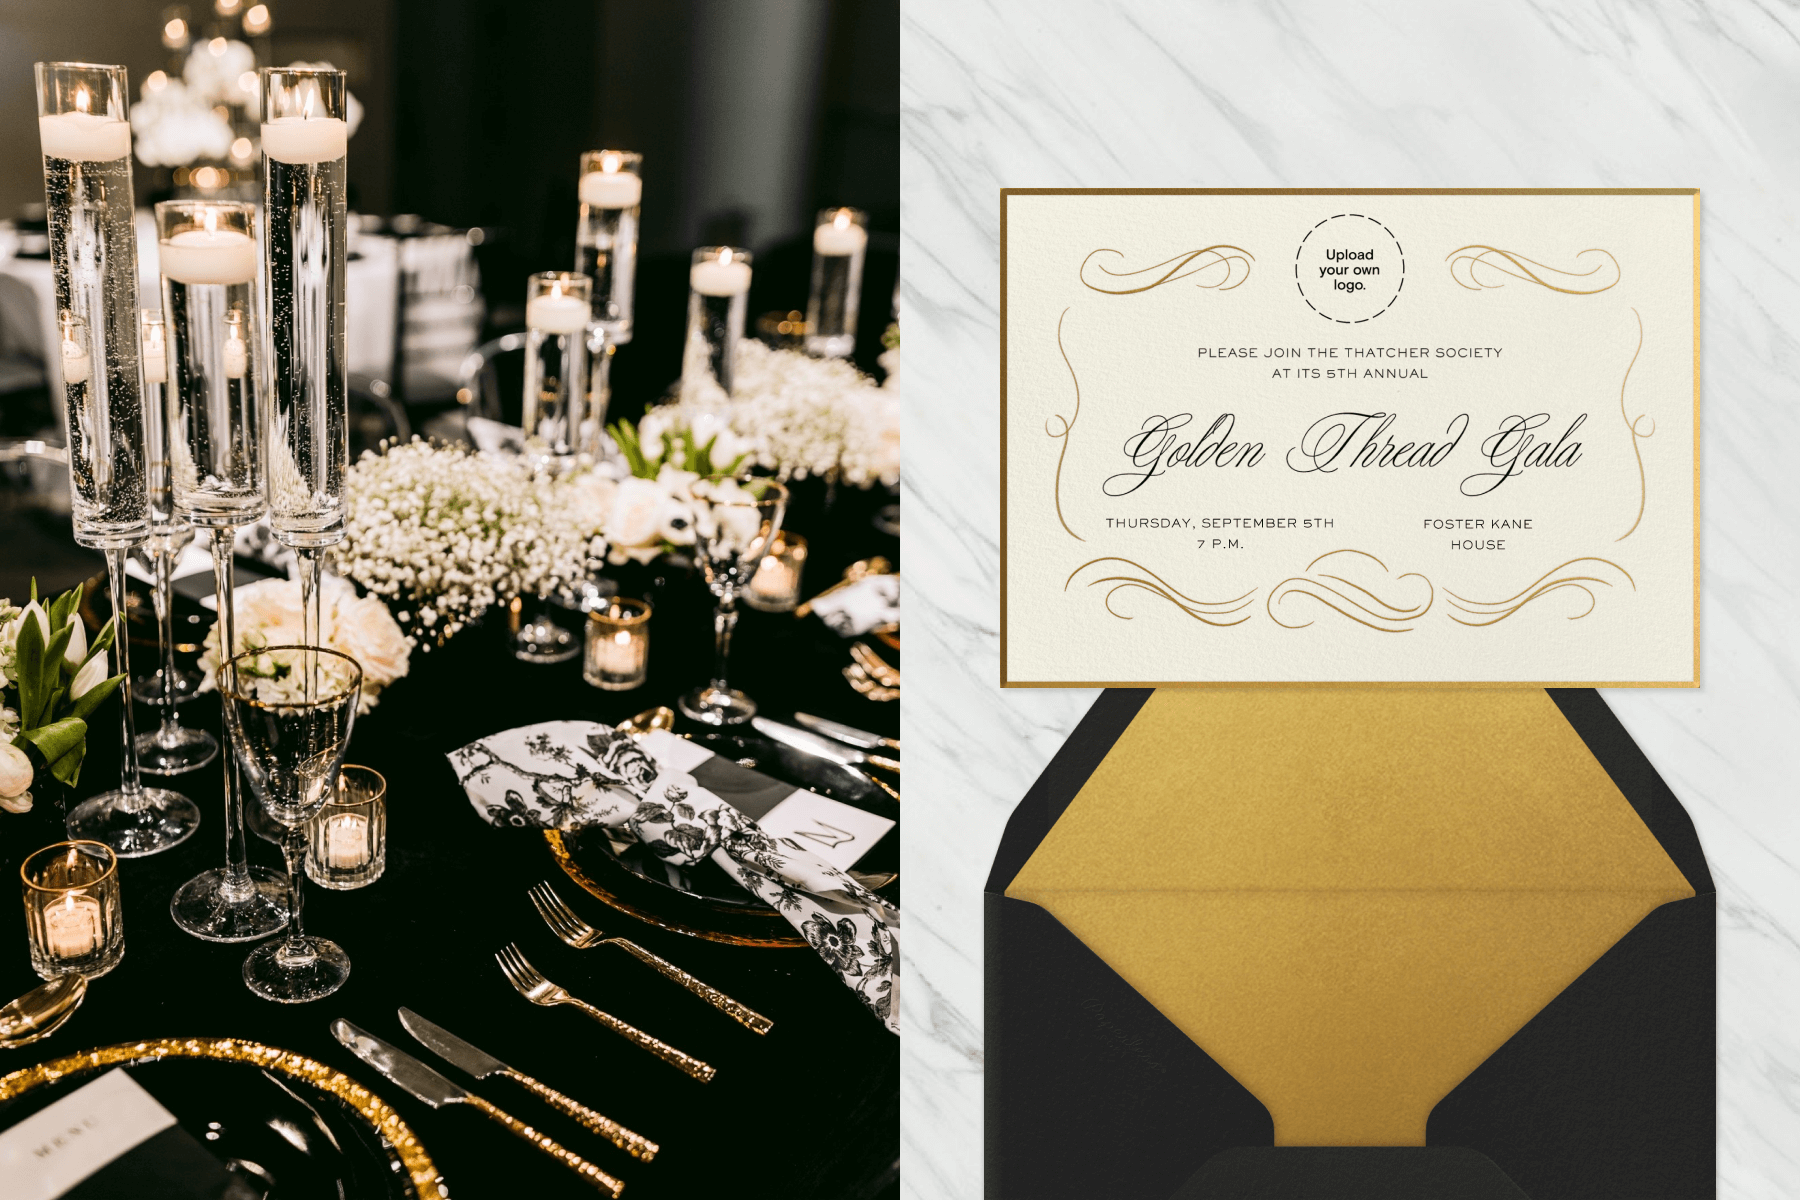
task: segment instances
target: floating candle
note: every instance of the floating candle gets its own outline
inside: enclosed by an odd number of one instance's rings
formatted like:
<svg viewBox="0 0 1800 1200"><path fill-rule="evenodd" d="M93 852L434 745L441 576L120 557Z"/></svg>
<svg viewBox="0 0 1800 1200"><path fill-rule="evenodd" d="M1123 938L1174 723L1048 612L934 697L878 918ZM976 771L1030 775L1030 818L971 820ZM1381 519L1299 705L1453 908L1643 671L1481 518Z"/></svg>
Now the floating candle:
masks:
<svg viewBox="0 0 1800 1200"><path fill-rule="evenodd" d="M690 283L693 291L706 296L734 296L749 290L752 274L751 267L745 262L735 260L707 259L692 265L690 272Z"/></svg>
<svg viewBox="0 0 1800 1200"><path fill-rule="evenodd" d="M91 358L84 344L72 337L65 337L61 343L61 360L62 374L65 384L73 385L87 382L91 373Z"/></svg>
<svg viewBox="0 0 1800 1200"><path fill-rule="evenodd" d="M163 384L167 382L168 376L167 349L164 323L159 319L146 319L141 322L142 336L142 360L145 383Z"/></svg>
<svg viewBox="0 0 1800 1200"><path fill-rule="evenodd" d="M555 291L534 297L528 301L526 313L527 324L532 329L551 334L568 334L580 332L585 326L590 316L590 306L587 300L570 294Z"/></svg>
<svg viewBox="0 0 1800 1200"><path fill-rule="evenodd" d="M46 157L85 162L108 162L125 157L131 150L130 126L126 121L96 113L72 111L39 117L41 149Z"/></svg>
<svg viewBox="0 0 1800 1200"><path fill-rule="evenodd" d="M603 169L582 175L579 185L579 197L582 203L599 208L621 209L635 207L641 202L642 179L635 174L616 170L610 171Z"/></svg>
<svg viewBox="0 0 1800 1200"><path fill-rule="evenodd" d="M193 228L181 231L159 243L160 271L170 279L185 284L236 284L253 282L256 276L258 253L254 240L246 234L232 229Z"/></svg>
<svg viewBox="0 0 1800 1200"><path fill-rule="evenodd" d="M261 125L262 150L272 160L292 164L307 164L333 161L346 156L348 132L344 119L330 117L280 117Z"/></svg>
<svg viewBox="0 0 1800 1200"><path fill-rule="evenodd" d="M815 227L814 242L815 253L825 256L836 257L848 256L863 250L867 241L867 232L863 227L853 222L847 215L841 213L830 223Z"/></svg>
<svg viewBox="0 0 1800 1200"><path fill-rule="evenodd" d="M232 379L243 379L247 370L248 348L244 336L243 314L235 309L226 316L226 339L223 346L223 365L226 377Z"/></svg>

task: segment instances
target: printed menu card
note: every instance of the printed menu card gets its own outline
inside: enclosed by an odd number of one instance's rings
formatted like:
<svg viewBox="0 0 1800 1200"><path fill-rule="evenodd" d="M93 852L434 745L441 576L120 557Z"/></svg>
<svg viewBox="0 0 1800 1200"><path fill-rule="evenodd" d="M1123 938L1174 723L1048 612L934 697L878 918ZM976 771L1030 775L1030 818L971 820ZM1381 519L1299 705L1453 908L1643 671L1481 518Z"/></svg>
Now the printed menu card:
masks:
<svg viewBox="0 0 1800 1200"><path fill-rule="evenodd" d="M1464 191L1007 190L1002 194L1003 418L1002 676L1007 686L1377 683L1422 685L1697 686L1698 193L1692 190Z"/></svg>

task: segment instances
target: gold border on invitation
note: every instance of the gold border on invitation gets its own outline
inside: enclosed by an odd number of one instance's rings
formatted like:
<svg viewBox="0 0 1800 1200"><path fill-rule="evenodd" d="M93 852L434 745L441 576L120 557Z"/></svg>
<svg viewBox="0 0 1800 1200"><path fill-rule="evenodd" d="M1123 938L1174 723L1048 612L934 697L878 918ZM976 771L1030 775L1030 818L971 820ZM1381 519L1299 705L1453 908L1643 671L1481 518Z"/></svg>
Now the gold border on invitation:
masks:
<svg viewBox="0 0 1800 1200"><path fill-rule="evenodd" d="M1000 684L1002 688L1100 688L1123 687L1184 688L1696 688L1700 687L1700 609L1701 587L1700 524L1701 239L1700 189L1688 188L1000 188L1000 518ZM1120 681L1027 681L1008 678L1008 494L1007 389L1009 352L1007 330L1008 200L1014 196L1145 196L1691 196L1693 200L1693 458L1693 662L1690 680L1656 681L1539 680L1535 681L1264 681L1248 680Z"/></svg>

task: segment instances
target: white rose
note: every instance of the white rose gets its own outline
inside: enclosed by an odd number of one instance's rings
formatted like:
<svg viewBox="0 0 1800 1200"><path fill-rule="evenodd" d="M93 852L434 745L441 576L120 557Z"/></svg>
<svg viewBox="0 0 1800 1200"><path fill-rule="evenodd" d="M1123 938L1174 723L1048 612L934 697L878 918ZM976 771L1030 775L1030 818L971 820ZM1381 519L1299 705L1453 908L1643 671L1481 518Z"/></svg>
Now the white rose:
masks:
<svg viewBox="0 0 1800 1200"><path fill-rule="evenodd" d="M30 811L33 806L33 798L31 793L28 791L13 797L0 797L0 810L17 814Z"/></svg>
<svg viewBox="0 0 1800 1200"><path fill-rule="evenodd" d="M594 471L588 471L567 483L570 507L583 531L599 531L604 529L619 489L618 481Z"/></svg>
<svg viewBox="0 0 1800 1200"><path fill-rule="evenodd" d="M623 481L619 484L606 525L606 537L616 546L622 548L646 547L657 539L664 492L655 482L634 477Z"/></svg>
<svg viewBox="0 0 1800 1200"><path fill-rule="evenodd" d="M364 704L372 703L374 693L408 673L411 645L383 603L373 596L340 598L335 608L329 640L331 647L355 658L364 670Z"/></svg>
<svg viewBox="0 0 1800 1200"><path fill-rule="evenodd" d="M34 770L29 757L18 747L9 742L0 744L0 798L11 798L26 794L33 780Z"/></svg>

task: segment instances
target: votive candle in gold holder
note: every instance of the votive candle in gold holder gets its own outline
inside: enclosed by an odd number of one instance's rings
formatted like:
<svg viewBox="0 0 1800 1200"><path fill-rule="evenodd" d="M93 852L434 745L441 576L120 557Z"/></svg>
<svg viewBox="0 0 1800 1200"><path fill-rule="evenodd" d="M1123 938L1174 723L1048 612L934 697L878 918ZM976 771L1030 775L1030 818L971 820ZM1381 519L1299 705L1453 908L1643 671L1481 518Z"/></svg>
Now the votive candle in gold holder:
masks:
<svg viewBox="0 0 1800 1200"><path fill-rule="evenodd" d="M379 772L364 766L346 764L340 769L336 795L308 822L305 873L316 885L333 890L353 890L374 883L384 873L386 836L385 779Z"/></svg>
<svg viewBox="0 0 1800 1200"><path fill-rule="evenodd" d="M27 857L21 867L31 968L47 980L76 973L92 978L104 975L118 965L125 952L117 858L111 848L97 841L78 840L52 844Z"/></svg>
<svg viewBox="0 0 1800 1200"><path fill-rule="evenodd" d="M613 598L588 609L583 677L588 684L607 691L631 690L643 684L646 678L649 648L648 623L652 610L646 602L629 599Z"/></svg>
<svg viewBox="0 0 1800 1200"><path fill-rule="evenodd" d="M753 608L767 612L792 612L799 603L803 571L808 552L806 540L803 536L782 530L769 545L744 595L745 602Z"/></svg>

